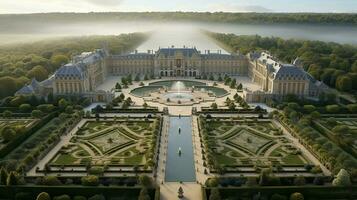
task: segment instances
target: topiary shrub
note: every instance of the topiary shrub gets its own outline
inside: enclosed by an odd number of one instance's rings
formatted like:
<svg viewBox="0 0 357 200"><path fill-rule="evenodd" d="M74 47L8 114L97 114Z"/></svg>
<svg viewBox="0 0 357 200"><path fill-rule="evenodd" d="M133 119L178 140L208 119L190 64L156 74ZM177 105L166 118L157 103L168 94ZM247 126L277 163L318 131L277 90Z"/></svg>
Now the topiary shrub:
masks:
<svg viewBox="0 0 357 200"><path fill-rule="evenodd" d="M300 193L296 192L292 194L291 193L290 200L304 200L304 196Z"/></svg>
<svg viewBox="0 0 357 200"><path fill-rule="evenodd" d="M87 199L90 200L105 200L105 197L102 195L95 195L89 198Z"/></svg>
<svg viewBox="0 0 357 200"><path fill-rule="evenodd" d="M149 177L145 175L141 175L140 177L139 175L139 183L143 186L148 187L152 185L152 179Z"/></svg>
<svg viewBox="0 0 357 200"><path fill-rule="evenodd" d="M41 192L37 197L36 200L51 200L51 198L49 194L45 192Z"/></svg>
<svg viewBox="0 0 357 200"><path fill-rule="evenodd" d="M88 175L90 176L85 176L81 178L82 185L87 186L98 186L99 184L99 179L98 177L93 175Z"/></svg>
<svg viewBox="0 0 357 200"><path fill-rule="evenodd" d="M41 184L45 185L54 186L63 184L58 180L58 178L54 176L44 176L42 179Z"/></svg>
<svg viewBox="0 0 357 200"><path fill-rule="evenodd" d="M65 195L56 196L52 199L54 200L71 200L70 196L68 195L67 195L63 194Z"/></svg>
<svg viewBox="0 0 357 200"><path fill-rule="evenodd" d="M344 169L341 169L334 180L333 179L332 185L335 186L347 186L351 185L351 181L349 173Z"/></svg>
<svg viewBox="0 0 357 200"><path fill-rule="evenodd" d="M74 195L73 200L87 200L87 198L83 196L75 196Z"/></svg>
<svg viewBox="0 0 357 200"><path fill-rule="evenodd" d="M22 192L18 192L20 193L16 193L15 198L15 200L26 200L33 199L32 195L30 193Z"/></svg>
<svg viewBox="0 0 357 200"><path fill-rule="evenodd" d="M270 199L271 200L286 200L289 199L285 196L278 194L273 194Z"/></svg>

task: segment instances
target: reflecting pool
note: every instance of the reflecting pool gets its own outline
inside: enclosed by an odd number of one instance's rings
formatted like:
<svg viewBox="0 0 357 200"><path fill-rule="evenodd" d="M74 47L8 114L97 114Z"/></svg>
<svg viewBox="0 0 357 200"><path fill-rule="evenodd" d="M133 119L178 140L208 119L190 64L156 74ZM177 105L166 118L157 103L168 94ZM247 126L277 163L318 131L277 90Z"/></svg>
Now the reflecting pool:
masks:
<svg viewBox="0 0 357 200"><path fill-rule="evenodd" d="M192 136L192 117L181 117L173 116L169 118L170 120L167 153L166 163L165 180L167 182L196 182L195 170L193 149Z"/></svg>

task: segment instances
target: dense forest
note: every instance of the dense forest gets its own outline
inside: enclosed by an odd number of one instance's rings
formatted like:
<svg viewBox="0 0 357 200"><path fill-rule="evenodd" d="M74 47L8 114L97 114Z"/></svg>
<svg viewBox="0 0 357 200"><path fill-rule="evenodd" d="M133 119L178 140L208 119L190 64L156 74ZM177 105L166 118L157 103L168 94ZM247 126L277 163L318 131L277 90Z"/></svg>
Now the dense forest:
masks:
<svg viewBox="0 0 357 200"><path fill-rule="evenodd" d="M214 33L207 32L208 35L234 52L238 51L245 54L251 51L267 50L270 52L280 60L287 63L291 63L295 58L299 57L303 62L304 68L313 76L317 79L323 81L324 83L341 91L350 92L357 89L357 46L345 45L334 43L329 43L317 41L313 41L297 40L293 39L287 40L275 37L262 37L257 35L249 36L240 36L232 34Z"/></svg>
<svg viewBox="0 0 357 200"><path fill-rule="evenodd" d="M21 24L26 25L31 22L34 23L64 23L77 22L81 23L86 22L115 21L126 20L144 20L167 21L187 21L231 23L255 23L259 24L264 23L310 23L333 24L357 24L357 14L353 13L274 13L233 13L217 12L213 13L207 12L114 12L108 13L66 13L16 14L17 15L12 14L0 15L0 22L5 30L6 30L15 26L21 28Z"/></svg>
<svg viewBox="0 0 357 200"><path fill-rule="evenodd" d="M107 45L111 53L119 53L132 51L147 38L147 35L142 33L134 33L130 34L122 34L118 36L103 36L71 37L37 42L0 47L0 98L12 95L26 83L30 82L30 79L35 78L40 81L45 79L62 65L68 62L72 56L87 51L92 51L95 49L101 48L105 45Z"/></svg>

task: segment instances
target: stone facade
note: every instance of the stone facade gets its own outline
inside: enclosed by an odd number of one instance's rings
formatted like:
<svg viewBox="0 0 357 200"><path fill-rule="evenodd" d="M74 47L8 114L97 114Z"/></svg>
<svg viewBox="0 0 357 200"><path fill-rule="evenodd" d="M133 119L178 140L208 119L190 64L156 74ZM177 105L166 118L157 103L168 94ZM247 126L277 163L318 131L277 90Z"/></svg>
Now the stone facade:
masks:
<svg viewBox="0 0 357 200"><path fill-rule="evenodd" d="M249 60L248 71L248 77L262 89L258 91L252 91L245 89L242 96L249 102L263 102L270 98L279 99L289 94L293 94L299 97L316 97L324 90L329 88L321 82L316 80L303 69L299 59L297 59L291 64L285 64L280 62L267 52L254 52L247 55Z"/></svg>
<svg viewBox="0 0 357 200"><path fill-rule="evenodd" d="M208 50L202 53L195 48L173 48L160 48L157 52L149 51L146 53L140 53L136 52L127 54L115 55L111 55L104 49L95 50L94 52L86 52L74 57L71 63L64 65L55 72L51 78L40 83L34 81L17 92L18 95L28 93L43 95L43 90L47 93L51 92L55 95L81 95L89 97L94 101L107 100L112 99L113 95L110 91L98 91L97 87L105 81L106 77L113 75L119 76L132 74L151 75L158 77L196 77L204 75L216 75L247 76L260 87L260 91L254 91L244 90L243 97L250 102L260 102L264 101L268 98L279 98L289 94L294 94L301 97L318 95L323 84L316 80L303 70L298 59L292 64L283 64L266 52L262 52L258 53L254 52L247 55L235 54L223 54L219 51L213 54ZM41 94L39 92L42 85L46 86L45 90L41 89Z"/></svg>
<svg viewBox="0 0 357 200"><path fill-rule="evenodd" d="M113 55L108 57L108 69L111 74L116 75L139 74L154 74L155 76L168 77L178 76L189 77L196 77L205 74L214 74L245 75L246 73L246 67L248 62L245 56L232 54L211 53L207 51L203 54L195 48L160 48L157 52L148 51L148 53L137 53L121 55Z"/></svg>

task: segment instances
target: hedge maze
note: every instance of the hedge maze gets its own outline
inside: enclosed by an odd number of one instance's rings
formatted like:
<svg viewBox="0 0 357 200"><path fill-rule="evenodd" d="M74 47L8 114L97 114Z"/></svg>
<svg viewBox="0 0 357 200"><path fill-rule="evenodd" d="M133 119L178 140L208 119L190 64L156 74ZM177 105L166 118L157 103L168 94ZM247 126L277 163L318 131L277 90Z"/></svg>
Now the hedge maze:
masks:
<svg viewBox="0 0 357 200"><path fill-rule="evenodd" d="M306 157L277 125L271 120L243 119L221 118L210 118L200 117L200 132L208 165L212 171L220 170L231 171L233 172L238 171L242 172L245 170L251 172L256 170L256 168L275 167L281 168L280 170L292 168L303 170L305 165L312 163Z"/></svg>

